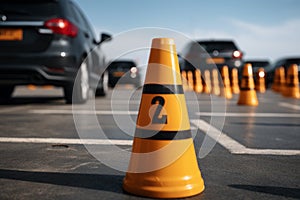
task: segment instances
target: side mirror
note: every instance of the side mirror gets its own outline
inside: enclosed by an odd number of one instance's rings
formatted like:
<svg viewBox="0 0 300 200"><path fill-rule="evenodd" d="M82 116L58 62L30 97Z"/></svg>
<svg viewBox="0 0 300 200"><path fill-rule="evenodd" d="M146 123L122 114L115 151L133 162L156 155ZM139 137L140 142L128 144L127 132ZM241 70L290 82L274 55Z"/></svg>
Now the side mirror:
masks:
<svg viewBox="0 0 300 200"><path fill-rule="evenodd" d="M99 44L104 43L102 42L107 42L112 40L112 36L109 34L105 33L101 33L101 38Z"/></svg>

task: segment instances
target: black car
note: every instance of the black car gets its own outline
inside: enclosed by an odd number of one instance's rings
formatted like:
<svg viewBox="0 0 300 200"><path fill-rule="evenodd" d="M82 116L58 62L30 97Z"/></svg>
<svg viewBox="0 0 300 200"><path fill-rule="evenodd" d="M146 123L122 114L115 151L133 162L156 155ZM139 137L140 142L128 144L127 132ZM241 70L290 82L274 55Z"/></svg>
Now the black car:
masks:
<svg viewBox="0 0 300 200"><path fill-rule="evenodd" d="M243 64L243 54L241 50L237 46L234 41L230 40L201 40L196 42L192 42L188 44L181 55L182 58L185 59L184 66L181 66L181 69L188 70L194 70L194 68L206 69L210 69L214 64L219 69L225 65L229 66L229 69L234 68L240 68Z"/></svg>
<svg viewBox="0 0 300 200"><path fill-rule="evenodd" d="M92 28L86 17L80 9L72 0L0 0L0 99L9 99L13 92L15 86L31 84L38 85L51 85L63 87L65 98L67 103L83 103L88 99L88 95L90 88L94 89L98 95L105 95L105 77L102 76L105 69L105 58L100 44L111 39L110 35L102 33L100 42L97 40ZM74 82L78 71L78 81Z"/></svg>
<svg viewBox="0 0 300 200"><path fill-rule="evenodd" d="M109 86L114 87L117 83L120 84L132 84L136 86L134 87L139 87L141 83L141 76L135 62L131 60L118 60L111 62L107 69L108 70L109 78L108 80Z"/></svg>
<svg viewBox="0 0 300 200"><path fill-rule="evenodd" d="M280 67L284 67L285 71L285 75L287 75L287 71L289 67L293 64L297 64L298 66L298 76L300 81L300 56L298 57L288 57L282 58L276 61L275 63L270 66L266 68L266 74L267 74L266 78L266 82L269 87L273 82L274 74L275 74L275 70Z"/></svg>

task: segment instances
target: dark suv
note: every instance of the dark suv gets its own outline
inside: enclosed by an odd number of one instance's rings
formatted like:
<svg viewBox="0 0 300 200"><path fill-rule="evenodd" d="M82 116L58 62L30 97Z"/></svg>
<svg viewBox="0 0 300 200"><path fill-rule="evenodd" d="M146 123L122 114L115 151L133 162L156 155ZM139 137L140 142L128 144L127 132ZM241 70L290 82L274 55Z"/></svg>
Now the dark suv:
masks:
<svg viewBox="0 0 300 200"><path fill-rule="evenodd" d="M202 41L192 42L183 50L183 54L181 55L185 60L181 68L185 70L192 70L196 67L202 69L211 68L212 65L216 65L219 69L225 65L226 65L230 68L238 68L242 66L243 62L242 58L243 54L232 40L203 40Z"/></svg>
<svg viewBox="0 0 300 200"><path fill-rule="evenodd" d="M92 28L87 19L79 8L72 0L0 0L0 99L10 99L15 86L20 85L32 84L39 85L51 85L63 87L66 101L68 103L84 103L88 98L90 88L96 90L96 94L105 95L106 83L107 77L103 77L106 63L100 44L111 39L110 35L102 33L100 42L97 40ZM78 81L74 81L78 72Z"/></svg>

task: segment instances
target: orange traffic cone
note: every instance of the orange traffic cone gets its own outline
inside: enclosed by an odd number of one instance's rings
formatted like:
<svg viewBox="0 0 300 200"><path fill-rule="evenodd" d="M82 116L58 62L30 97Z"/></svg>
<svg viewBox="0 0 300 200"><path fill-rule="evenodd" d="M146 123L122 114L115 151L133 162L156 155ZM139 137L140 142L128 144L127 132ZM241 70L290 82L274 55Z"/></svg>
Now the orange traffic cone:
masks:
<svg viewBox="0 0 300 200"><path fill-rule="evenodd" d="M195 92L200 93L203 91L203 88L201 76L201 71L198 69L196 69L195 72L195 89L194 87Z"/></svg>
<svg viewBox="0 0 300 200"><path fill-rule="evenodd" d="M279 76L278 74L279 78L279 92L281 92L282 96L286 91L286 82L285 75L285 71L284 67L280 67L278 70Z"/></svg>
<svg viewBox="0 0 300 200"><path fill-rule="evenodd" d="M204 73L204 87L203 92L207 94L210 94L211 90L211 83L210 72L209 70L205 70Z"/></svg>
<svg viewBox="0 0 300 200"><path fill-rule="evenodd" d="M227 67L226 65L222 67L221 72L221 73L223 84L221 84L221 91L220 96L227 98L225 99L230 99L232 98L232 94L230 84L229 74L228 65Z"/></svg>
<svg viewBox="0 0 300 200"><path fill-rule="evenodd" d="M123 182L123 189L128 192L137 195L158 198L179 198L191 196L201 193L204 189L204 184L197 162L193 141L191 134L188 114L179 71L179 65L174 40L166 38L157 38L152 40L152 46L140 106L130 162L126 176Z"/></svg>
<svg viewBox="0 0 300 200"><path fill-rule="evenodd" d="M272 87L272 89L274 92L278 92L279 90L279 83L280 85L279 78L279 70L280 69L276 68L274 74L273 82Z"/></svg>
<svg viewBox="0 0 300 200"><path fill-rule="evenodd" d="M212 94L217 95L217 96L220 95L220 86L219 79L218 75L219 73L217 69L213 69L212 72Z"/></svg>
<svg viewBox="0 0 300 200"><path fill-rule="evenodd" d="M27 88L30 90L36 90L37 88L37 86L35 85L29 84L31 85L27 85Z"/></svg>
<svg viewBox="0 0 300 200"><path fill-rule="evenodd" d="M194 90L194 86L193 73L192 71L188 71L187 73L188 81L188 85L189 91L193 91Z"/></svg>
<svg viewBox="0 0 300 200"><path fill-rule="evenodd" d="M185 91L187 91L189 89L188 84L186 71L182 71L181 74L183 89Z"/></svg>
<svg viewBox="0 0 300 200"><path fill-rule="evenodd" d="M243 105L256 106L259 104L254 86L254 81L253 76L252 65L248 63L247 65L246 63L243 69L243 75L241 84L240 93L239 99L237 104L239 105Z"/></svg>
<svg viewBox="0 0 300 200"><path fill-rule="evenodd" d="M300 98L299 87L298 69L298 65L297 64L293 64L288 68L287 75L286 88L286 92L284 92L284 96L298 99Z"/></svg>
<svg viewBox="0 0 300 200"><path fill-rule="evenodd" d="M238 70L235 68L234 67L231 71L231 85L232 93L235 94L239 94L240 92L239 85L238 74Z"/></svg>
<svg viewBox="0 0 300 200"><path fill-rule="evenodd" d="M264 68L259 68L256 74L256 80L255 89L256 91L261 93L265 93L266 89L265 84L265 72Z"/></svg>

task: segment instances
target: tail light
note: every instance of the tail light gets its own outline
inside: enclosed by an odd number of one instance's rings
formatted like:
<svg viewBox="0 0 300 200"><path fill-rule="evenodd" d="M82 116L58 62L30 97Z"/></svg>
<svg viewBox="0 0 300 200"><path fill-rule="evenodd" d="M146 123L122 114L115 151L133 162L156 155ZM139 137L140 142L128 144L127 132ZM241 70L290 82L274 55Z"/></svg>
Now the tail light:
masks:
<svg viewBox="0 0 300 200"><path fill-rule="evenodd" d="M235 50L232 55L233 58L242 58L243 55L241 51Z"/></svg>
<svg viewBox="0 0 300 200"><path fill-rule="evenodd" d="M53 33L65 35L71 37L76 37L78 32L78 28L73 24L69 21L65 19L57 18L53 18L55 19L51 19L45 22L45 26L53 31Z"/></svg>

